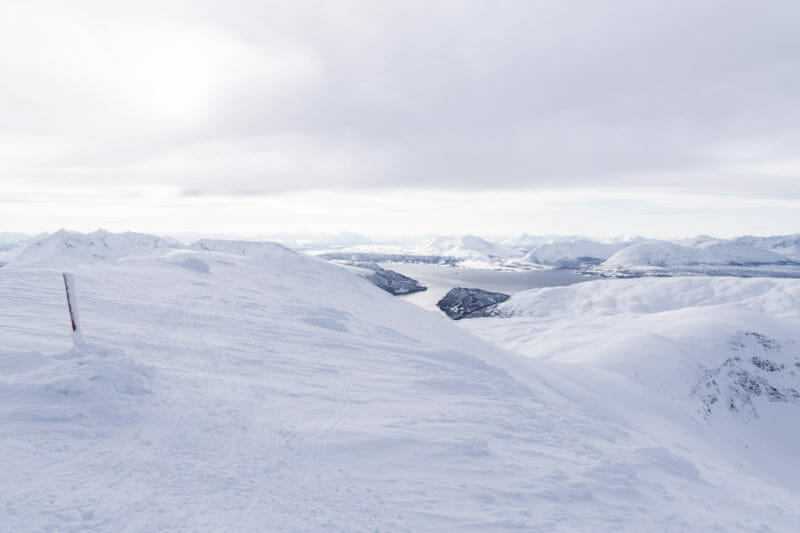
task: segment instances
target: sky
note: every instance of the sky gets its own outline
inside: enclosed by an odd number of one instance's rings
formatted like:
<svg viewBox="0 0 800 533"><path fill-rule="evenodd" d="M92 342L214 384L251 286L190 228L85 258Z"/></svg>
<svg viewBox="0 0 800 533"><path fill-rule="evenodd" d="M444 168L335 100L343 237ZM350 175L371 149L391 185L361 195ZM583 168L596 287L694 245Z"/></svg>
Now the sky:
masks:
<svg viewBox="0 0 800 533"><path fill-rule="evenodd" d="M642 235L675 237L707 233L720 235L800 233L800 3L793 1L473 1L252 1L248 0L23 2L0 0L0 231L50 232L57 229L250 234L351 231L371 235L422 233Z"/></svg>

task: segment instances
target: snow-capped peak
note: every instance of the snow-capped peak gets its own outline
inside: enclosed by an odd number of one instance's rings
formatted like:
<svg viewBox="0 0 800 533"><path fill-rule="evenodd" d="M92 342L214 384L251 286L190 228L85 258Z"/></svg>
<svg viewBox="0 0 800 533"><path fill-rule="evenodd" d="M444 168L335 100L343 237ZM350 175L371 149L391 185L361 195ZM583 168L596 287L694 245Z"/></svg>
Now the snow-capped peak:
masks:
<svg viewBox="0 0 800 533"><path fill-rule="evenodd" d="M77 263L107 261L114 261L135 256L150 256L160 254L181 246L177 240L134 232L112 233L105 230L99 230L86 234L61 229L53 234L38 237L8 259L8 264L14 266L37 266L60 267Z"/></svg>

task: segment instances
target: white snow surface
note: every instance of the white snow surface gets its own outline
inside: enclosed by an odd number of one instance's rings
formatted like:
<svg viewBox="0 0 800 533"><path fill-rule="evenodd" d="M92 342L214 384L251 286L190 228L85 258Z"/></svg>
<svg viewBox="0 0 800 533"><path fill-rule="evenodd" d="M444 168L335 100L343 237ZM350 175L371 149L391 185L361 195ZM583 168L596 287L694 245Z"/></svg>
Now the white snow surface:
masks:
<svg viewBox="0 0 800 533"><path fill-rule="evenodd" d="M440 255L454 257L461 259L477 261L495 260L496 261L521 256L522 253L512 248L497 244L472 235L467 235L459 237L438 237L427 243L417 250L423 255Z"/></svg>
<svg viewBox="0 0 800 533"><path fill-rule="evenodd" d="M591 404L614 421L665 440L675 439L698 467L701 447L708 446L742 473L760 477L766 484L800 494L800 452L796 445L800 432L796 422L800 416L800 279L702 277L681 277L594 281L565 287L520 292L498 307L499 317L462 321L460 325L493 343L552 366L556 379L579 379L583 386L573 388L574 399Z"/></svg>
<svg viewBox="0 0 800 533"><path fill-rule="evenodd" d="M628 243L616 242L608 243L585 239L578 239L571 241L555 242L541 245L526 255L524 261L546 265L558 265L572 262L584 258L588 258L605 260L626 247Z"/></svg>
<svg viewBox="0 0 800 533"><path fill-rule="evenodd" d="M10 249L22 242L30 239L31 237L29 235L20 233L12 232L0 232L0 253L1 253Z"/></svg>
<svg viewBox="0 0 800 533"><path fill-rule="evenodd" d="M67 267L71 265L92 262L120 260L133 255L140 256L157 256L168 250L180 247L180 243L176 240L138 233L128 232L117 235L101 229L88 234L61 230L53 234L40 236L7 253L5 260L14 267Z"/></svg>
<svg viewBox="0 0 800 533"><path fill-rule="evenodd" d="M607 269L636 269L654 267L666 269L702 265L764 265L785 263L791 261L789 257L742 242L706 238L693 240L685 244L665 241L647 241L624 248L606 260L600 267Z"/></svg>
<svg viewBox="0 0 800 533"><path fill-rule="evenodd" d="M782 255L796 261L800 261L800 234L780 236L761 237L745 236L736 238L735 241L746 245L771 251Z"/></svg>
<svg viewBox="0 0 800 533"><path fill-rule="evenodd" d="M691 392L731 353L748 363L752 351L786 367L780 371L758 370L786 391L792 383L788 361L797 354L798 284L792 280L691 279L602 281L525 293L508 301L509 317L452 322L391 296L349 271L275 244L245 245L215 240L183 250L131 235L103 239L113 251L100 255L95 237L60 236L75 246L48 245L54 253L25 257L0 269L0 452L5 470L0 480L1 522L8 531L591 531L792 531L800 521L797 438L797 403L754 400L735 414L713 403L710 413L703 410L709 392ZM66 265L76 278L85 346L72 349L61 272ZM477 338L463 328L529 356L523 356Z"/></svg>

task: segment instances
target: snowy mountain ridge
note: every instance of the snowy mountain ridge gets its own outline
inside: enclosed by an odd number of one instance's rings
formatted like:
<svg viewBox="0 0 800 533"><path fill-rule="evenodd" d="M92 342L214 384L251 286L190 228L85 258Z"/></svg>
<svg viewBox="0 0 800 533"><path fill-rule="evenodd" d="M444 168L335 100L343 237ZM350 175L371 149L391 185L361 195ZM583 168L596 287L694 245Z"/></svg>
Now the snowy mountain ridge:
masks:
<svg viewBox="0 0 800 533"><path fill-rule="evenodd" d="M573 394L602 403L604 413L619 420L639 420L650 417L642 412L660 413L659 423L647 424L649 433L690 434L698 424L706 427L703 437L726 453L733 453L769 477L800 493L800 466L793 458L797 434L795 421L800 414L800 280L759 278L685 277L593 281L567 287L539 289L517 293L496 308L495 317L463 321L458 324L486 340L539 361L554 363L558 369L553 379L563 375L565 363L585 375L580 379L585 389L574 389Z"/></svg>
<svg viewBox="0 0 800 533"><path fill-rule="evenodd" d="M87 234L60 230L52 234L40 236L4 254L2 260L15 266L28 266L45 265L57 267L86 262L119 260L132 256L154 256L183 246L177 240L139 233L129 232L118 234L100 230Z"/></svg>
<svg viewBox="0 0 800 533"><path fill-rule="evenodd" d="M522 261L538 264L568 268L574 268L582 266L586 263L597 263L610 257L625 247L627 243L606 243L583 239L543 244L527 254Z"/></svg>
<svg viewBox="0 0 800 533"><path fill-rule="evenodd" d="M560 268L584 270L605 276L656 275L669 275L673 272L703 274L800 276L800 235L764 237L739 237L727 240L704 235L679 241L647 240L640 237L629 239L620 238L602 241L579 237L537 237L525 234L519 237L500 239L496 242L471 235L456 237L442 236L420 241L371 242L363 236L345 234L326 239L316 239L317 246L311 252L329 259L353 263L364 262L401 262L447 264L469 268L519 270L542 268ZM0 263L32 264L48 262L48 257L62 257L59 252L74 247L73 256L79 250L98 261L122 259L129 256L148 256L169 248L199 250L209 246L224 246L237 253L258 253L264 246L259 241L241 240L203 239L187 245L177 240L134 233L114 234L101 230L85 235L62 230L53 234L38 236L30 241L23 240L10 250L0 251Z"/></svg>
<svg viewBox="0 0 800 533"><path fill-rule="evenodd" d="M48 261L0 268L0 444L8 466L0 483L7 527L12 530L261 530L400 530L495 531L518 530L792 530L800 520L800 465L796 444L797 402L791 401L798 343L798 280L703 278L605 280L517 294L499 306L509 316L453 322L391 296L345 268L278 246L219 242L154 252L154 241L128 236L101 261L96 256L96 238L69 240L80 249L56 246ZM86 346L72 348L61 275L55 267L64 263L75 276ZM141 243L140 253L129 253L131 242ZM738 410L728 410L729 398L736 398Z"/></svg>
<svg viewBox="0 0 800 533"><path fill-rule="evenodd" d="M468 268L505 268L509 262L522 257L524 252L471 235L465 235L459 237L441 236L426 240L399 243L395 242L382 244L378 243L328 249L315 249L313 253L334 259L345 260L378 262L382 261L417 262L445 264L455 264Z"/></svg>
<svg viewBox="0 0 800 533"><path fill-rule="evenodd" d="M733 240L744 245L771 251L777 253L795 261L800 261L800 234L794 234L794 235L764 237L743 236Z"/></svg>
<svg viewBox="0 0 800 533"><path fill-rule="evenodd" d="M452 237L439 237L422 242L386 243L374 242L366 245L340 246L329 249L315 249L314 253L331 259L358 261L418 262L448 264L469 268L522 270L540 268L559 268L584 270L605 276L656 275L670 275L672 271L686 273L721 275L781 275L800 276L800 235L765 237L740 237L726 240L705 235L676 241L646 239L641 237L598 240L581 237L538 237L525 234L519 237L499 239L495 242L474 236Z"/></svg>
<svg viewBox="0 0 800 533"><path fill-rule="evenodd" d="M651 241L632 245L621 250L609 258L602 264L602 268L661 267L666 268L693 265L713 265L754 266L770 264L784 264L792 261L787 257L770 251L752 247L741 243L728 241L705 241L694 246L689 246L663 241Z"/></svg>
<svg viewBox="0 0 800 533"><path fill-rule="evenodd" d="M692 391L694 395L701 399L705 408L705 415L708 420L716 409L726 409L735 414L742 413L744 417L751 419L759 418L758 406L764 403L762 398L772 403L800 403L800 351L795 340L790 340L789 348L795 350L787 352L781 343L758 332L748 331L737 334L731 339L730 348L734 354L717 367L705 369ZM771 409L767 403L766 409L762 406L762 411Z"/></svg>
<svg viewBox="0 0 800 533"><path fill-rule="evenodd" d="M199 251L214 252L253 257L262 257L272 255L276 253L285 254L287 253L296 255L298 253L283 245L272 242L211 239L202 239L186 247L190 250Z"/></svg>

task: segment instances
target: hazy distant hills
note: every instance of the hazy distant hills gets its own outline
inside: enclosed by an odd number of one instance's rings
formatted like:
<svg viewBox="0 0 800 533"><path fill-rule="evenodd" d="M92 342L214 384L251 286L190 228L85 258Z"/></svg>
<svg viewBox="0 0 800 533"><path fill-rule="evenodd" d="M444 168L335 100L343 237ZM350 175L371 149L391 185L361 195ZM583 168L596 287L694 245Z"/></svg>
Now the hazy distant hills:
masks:
<svg viewBox="0 0 800 533"><path fill-rule="evenodd" d="M357 233L303 240L282 236L280 240L292 248L303 250L326 259L352 264L398 262L428 263L484 269L523 270L550 268L562 268L583 271L607 277L628 277L687 274L800 277L800 234L764 237L744 236L731 239L721 239L705 235L683 240L658 240L641 237L601 240L575 236L564 237L524 235L490 239L472 235L431 237L405 240L373 241ZM131 232L116 234L101 230L86 234L62 231L31 237L16 233L0 233L0 264L22 265L46 262L52 264L51 258L68 263L79 255L93 261L118 260L126 257L152 254L171 249L207 250L211 247L236 247L238 253L257 253L262 243L247 240L231 241L202 239L188 245L172 237L160 237Z"/></svg>
<svg viewBox="0 0 800 533"><path fill-rule="evenodd" d="M458 237L438 237L421 241L363 244L330 248L318 248L311 251L329 259L343 260L443 263L472 268L507 269L563 268L584 270L605 276L621 277L655 275L668 275L672 273L750 275L800 275L800 234L784 236L758 237L745 236L732 239L721 239L705 236L677 241L647 239L642 237L623 239L599 240L582 237L534 237L526 234L518 238L506 238L493 241L469 235Z"/></svg>

